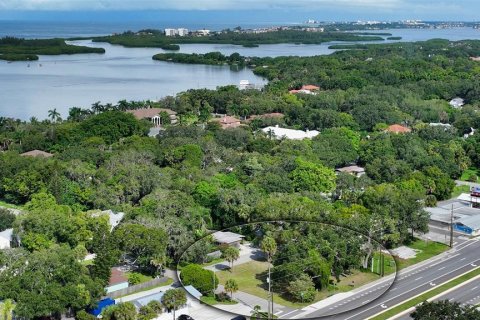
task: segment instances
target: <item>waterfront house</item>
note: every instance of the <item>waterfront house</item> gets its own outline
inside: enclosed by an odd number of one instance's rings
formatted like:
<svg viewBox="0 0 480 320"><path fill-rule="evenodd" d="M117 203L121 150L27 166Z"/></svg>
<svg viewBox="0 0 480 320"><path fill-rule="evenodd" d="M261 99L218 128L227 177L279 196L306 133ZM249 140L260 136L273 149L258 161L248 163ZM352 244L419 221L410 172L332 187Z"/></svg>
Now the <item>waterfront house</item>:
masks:
<svg viewBox="0 0 480 320"><path fill-rule="evenodd" d="M169 117L171 124L177 124L177 113L173 110L162 108L141 108L143 109L128 110L125 112L133 114L136 119L140 120L145 119L151 121L155 127L159 127L163 125L160 115L163 112L167 113Z"/></svg>

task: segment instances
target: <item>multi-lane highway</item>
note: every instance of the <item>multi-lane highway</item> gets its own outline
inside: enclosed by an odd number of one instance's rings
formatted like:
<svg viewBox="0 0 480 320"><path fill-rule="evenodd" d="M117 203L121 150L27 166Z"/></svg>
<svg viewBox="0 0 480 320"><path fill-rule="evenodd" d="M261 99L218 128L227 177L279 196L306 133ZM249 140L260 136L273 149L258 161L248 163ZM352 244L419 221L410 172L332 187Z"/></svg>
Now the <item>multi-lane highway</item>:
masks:
<svg viewBox="0 0 480 320"><path fill-rule="evenodd" d="M444 300L448 300L452 302L457 302L463 305L476 305L480 303L480 278L468 283L456 289L438 297L434 301ZM406 314L399 317L395 318L395 320L411 320L410 314Z"/></svg>
<svg viewBox="0 0 480 320"><path fill-rule="evenodd" d="M398 273L395 280L389 290L379 297L379 292L384 292L386 287L390 284L393 279L386 278L372 286L358 289L343 299L335 301L331 304L322 307L317 310L306 308L284 316L280 315L280 318L290 319L317 318L332 320L359 320L368 318L434 287L442 284L457 276L474 269L480 265L480 241L476 239L461 242L453 249L433 260L410 267Z"/></svg>

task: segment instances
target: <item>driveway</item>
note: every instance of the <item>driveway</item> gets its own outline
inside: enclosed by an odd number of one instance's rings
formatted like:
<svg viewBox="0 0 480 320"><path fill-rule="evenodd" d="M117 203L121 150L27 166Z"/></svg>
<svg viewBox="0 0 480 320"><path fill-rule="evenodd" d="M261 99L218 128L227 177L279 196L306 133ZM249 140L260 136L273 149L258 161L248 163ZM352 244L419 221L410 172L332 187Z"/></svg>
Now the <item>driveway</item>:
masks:
<svg viewBox="0 0 480 320"><path fill-rule="evenodd" d="M250 262L254 260L259 261L264 261L265 257L264 253L259 249L254 247L250 244L246 244L244 245L240 245L239 250L240 248L240 254L239 258L234 262L234 266ZM204 268L215 272L225 270L230 268L230 265L228 261L222 261L213 265L205 267Z"/></svg>

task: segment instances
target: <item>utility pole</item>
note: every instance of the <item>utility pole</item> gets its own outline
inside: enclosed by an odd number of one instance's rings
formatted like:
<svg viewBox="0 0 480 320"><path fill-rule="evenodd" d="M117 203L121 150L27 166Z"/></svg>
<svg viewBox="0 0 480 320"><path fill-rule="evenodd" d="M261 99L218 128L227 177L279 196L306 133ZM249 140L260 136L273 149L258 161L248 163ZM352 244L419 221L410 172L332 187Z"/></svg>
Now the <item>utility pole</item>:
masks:
<svg viewBox="0 0 480 320"><path fill-rule="evenodd" d="M450 247L453 248L453 237L454 233L453 230L453 203L451 206L450 224Z"/></svg>
<svg viewBox="0 0 480 320"><path fill-rule="evenodd" d="M268 319L271 319L271 315L270 311L271 307L271 285L270 266L270 262L268 262L268 276L267 280L268 284L268 290L269 294L267 299L268 301Z"/></svg>

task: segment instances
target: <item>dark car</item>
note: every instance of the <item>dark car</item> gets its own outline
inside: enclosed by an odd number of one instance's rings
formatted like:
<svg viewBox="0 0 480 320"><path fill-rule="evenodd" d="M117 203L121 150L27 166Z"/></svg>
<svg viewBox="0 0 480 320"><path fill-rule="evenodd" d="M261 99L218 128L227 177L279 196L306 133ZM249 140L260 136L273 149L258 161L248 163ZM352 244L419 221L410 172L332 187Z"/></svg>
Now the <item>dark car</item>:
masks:
<svg viewBox="0 0 480 320"><path fill-rule="evenodd" d="M187 315L183 314L181 315L176 319L179 320L194 320L193 318Z"/></svg>
<svg viewBox="0 0 480 320"><path fill-rule="evenodd" d="M232 320L246 320L246 317L241 315L238 316L234 317L236 318L232 318Z"/></svg>

